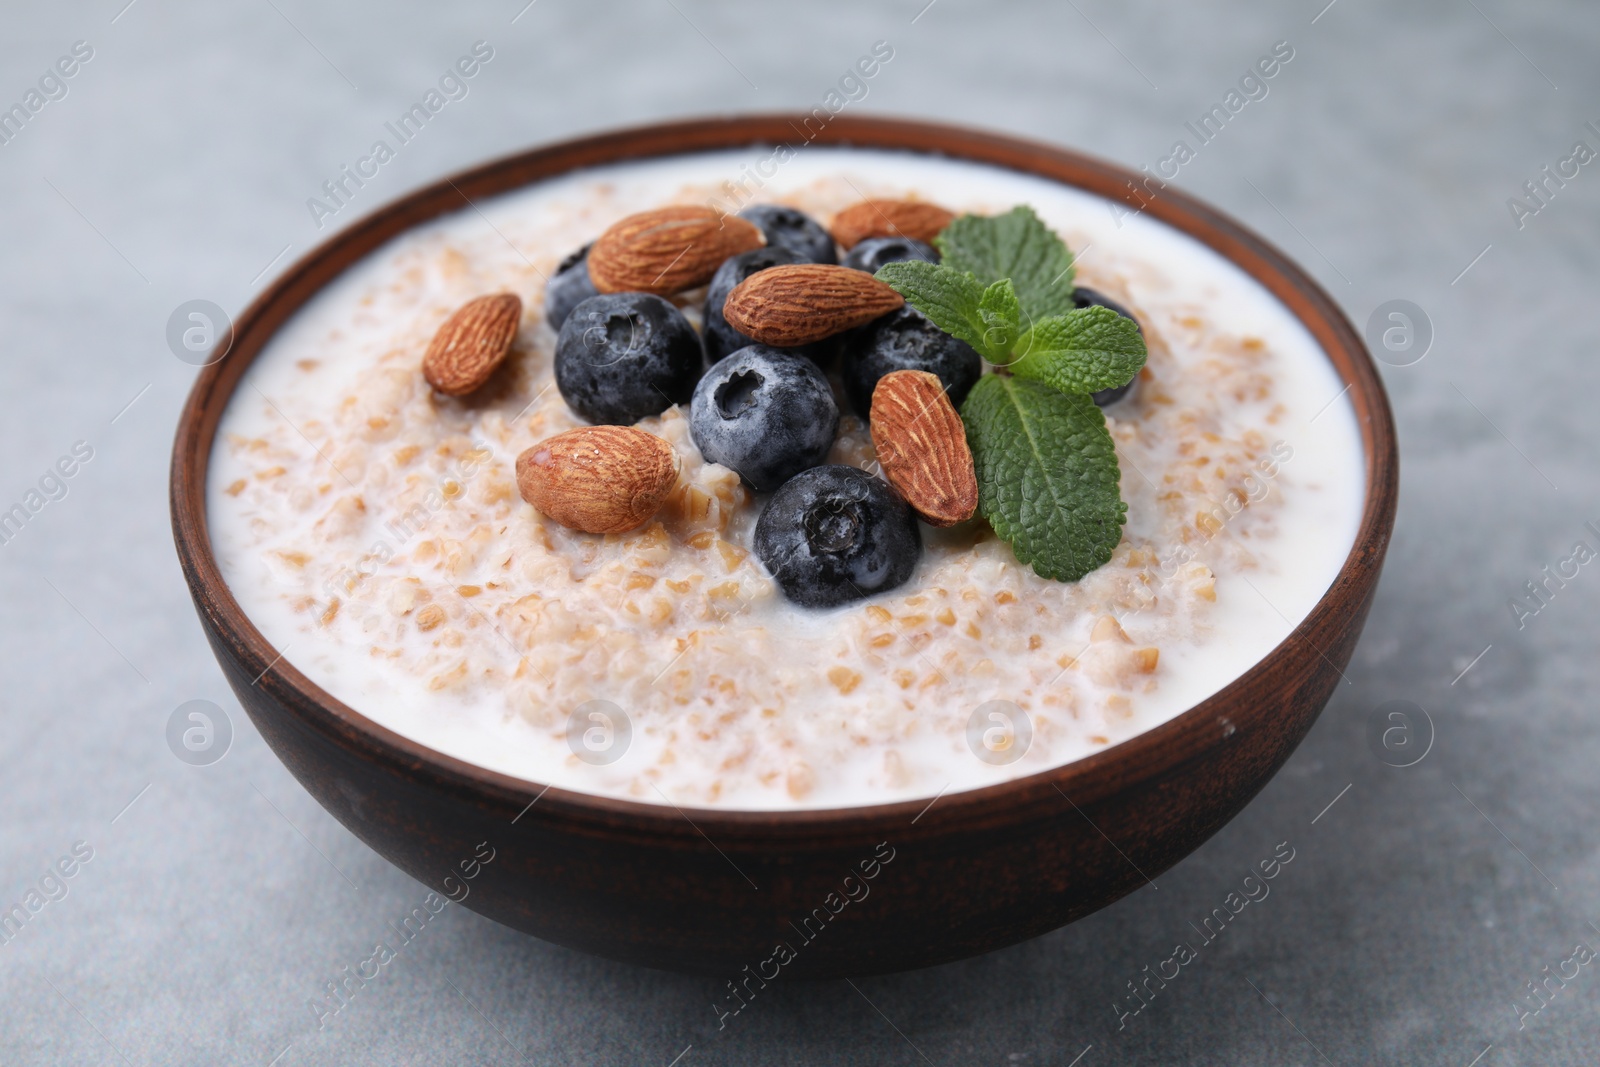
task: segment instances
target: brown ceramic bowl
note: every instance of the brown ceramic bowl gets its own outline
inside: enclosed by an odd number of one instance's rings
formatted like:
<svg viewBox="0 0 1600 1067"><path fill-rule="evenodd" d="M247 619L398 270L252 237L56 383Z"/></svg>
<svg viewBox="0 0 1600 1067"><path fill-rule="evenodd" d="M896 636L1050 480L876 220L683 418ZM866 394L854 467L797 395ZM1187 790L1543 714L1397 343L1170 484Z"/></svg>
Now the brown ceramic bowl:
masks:
<svg viewBox="0 0 1600 1067"><path fill-rule="evenodd" d="M1349 387L1365 450L1366 493L1356 543L1330 589L1290 636L1237 681L1171 721L1088 758L1004 784L906 803L804 811L681 810L548 788L452 759L392 732L330 696L283 659L243 613L219 571L206 527L206 471L218 422L243 372L279 326L344 269L408 228L485 198L585 166L792 139L801 117L778 115L689 121L606 134L521 153L414 192L352 226L301 259L239 316L229 354L201 371L180 420L172 459L171 504L177 549L198 613L224 673L262 735L309 792L364 842L417 879L498 921L552 942L647 966L741 978L745 966L771 974L777 944L793 949L785 975L838 976L902 970L971 956L1053 930L1123 897L1197 848L1245 806L1281 766L1312 725L1348 663L1371 602L1394 521L1399 470L1391 411L1360 338L1330 298L1285 256L1231 219L1173 189L1162 191L1145 210L1220 252L1273 293L1303 322ZM987 133L908 121L837 117L815 142L936 153L1026 172L1123 200L1137 174L1072 152ZM482 841L494 850L492 863L469 866ZM862 882L860 865L893 856Z"/></svg>

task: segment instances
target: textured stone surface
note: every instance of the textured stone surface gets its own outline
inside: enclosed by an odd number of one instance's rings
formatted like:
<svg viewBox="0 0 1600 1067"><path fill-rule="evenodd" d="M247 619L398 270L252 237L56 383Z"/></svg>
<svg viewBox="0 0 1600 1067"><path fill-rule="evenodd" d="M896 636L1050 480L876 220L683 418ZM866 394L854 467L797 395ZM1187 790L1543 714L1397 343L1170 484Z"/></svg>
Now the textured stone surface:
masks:
<svg viewBox="0 0 1600 1067"><path fill-rule="evenodd" d="M0 505L9 507L80 439L94 456L1 552L0 899L16 899L80 839L95 855L0 953L0 1061L19 1063L443 1063L701 1064L1422 1064L1495 1066L1594 1062L1600 1052L1600 976L1590 964L1520 1030L1513 1002L1583 942L1600 947L1597 742L1592 712L1600 576L1587 567L1519 631L1506 602L1600 520L1595 419L1600 168L1586 167L1518 230L1505 201L1580 138L1600 149L1599 13L1590 2L1295 2L980 4L970 1L721 5L683 0L610 8L558 0L429 6L334 4L98 0L9 11L0 44L0 104L10 105L78 39L95 55L0 153L0 319L8 328L0 372ZM1366 637L1330 709L1279 778L1212 842L1153 886L1070 928L983 958L912 975L771 988L719 1033L711 1006L720 984L618 966L543 945L452 906L319 1034L305 1003L426 893L347 834L298 787L239 713L200 636L170 546L165 494L167 447L193 369L167 351L164 323L180 302L203 297L234 310L320 236L304 202L478 38L494 46L494 60L327 225L338 226L436 175L531 144L607 127L707 112L817 107L848 66L880 38L896 51L856 109L989 125L1138 165L1156 162L1274 41L1289 40L1295 58L1176 179L1274 240L1318 277L1361 325L1382 302L1403 297L1427 309L1436 339L1421 363L1387 369L1406 465L1399 531ZM1241 883L1246 868L1287 840L1296 856L1271 889L1119 1032L1114 1000ZM189 699L214 700L234 716L233 751L213 767L184 766L165 744L167 717ZM1414 768L1385 767L1366 741L1372 709L1400 698L1429 710L1436 745Z"/></svg>

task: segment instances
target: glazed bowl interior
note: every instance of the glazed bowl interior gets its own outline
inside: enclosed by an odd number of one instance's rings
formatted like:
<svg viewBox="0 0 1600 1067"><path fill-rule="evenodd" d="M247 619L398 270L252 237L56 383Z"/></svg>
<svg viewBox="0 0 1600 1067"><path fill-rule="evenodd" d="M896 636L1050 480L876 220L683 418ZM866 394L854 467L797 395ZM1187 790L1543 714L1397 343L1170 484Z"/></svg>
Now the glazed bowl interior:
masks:
<svg viewBox="0 0 1600 1067"><path fill-rule="evenodd" d="M1008 827L1019 832L1066 799L1137 836L1144 826L1152 845L1128 848L1143 876L1153 876L1199 845L1258 792L1310 727L1351 653L1373 593L1393 523L1398 473L1392 418L1379 378L1358 336L1327 294L1281 253L1233 221L1172 188L1150 197L1140 175L1070 152L970 130L888 119L834 118L810 143L906 151L971 160L1032 174L1130 206L1212 248L1265 288L1303 324L1345 384L1361 438L1365 484L1355 542L1336 577L1313 609L1271 653L1221 690L1174 718L1086 758L990 786L914 800L836 808L786 810L688 809L577 792L490 771L418 744L336 699L292 666L247 617L221 574L207 527L207 470L219 422L242 376L276 330L345 270L413 226L471 208L477 201L586 167L793 140L800 116L775 115L684 122L617 132L523 153L462 173L404 197L338 233L291 267L238 317L227 355L202 369L179 424L172 465L172 513L180 560L208 636L244 705L279 755L322 802L373 847L421 878L437 855L451 855L422 815L390 825L342 797L352 791L420 798L469 827L504 826L506 834L547 835L526 844L533 853L568 835L649 856L651 847L703 852L705 843L774 879L807 850L851 850L890 836L913 852L924 842L928 875L937 875L935 856L975 855L971 836ZM711 971L743 949L739 931L696 956L712 936L693 923L655 936L639 927L610 941L573 900L582 877L541 904L536 891L504 874L507 900L478 897L487 914L546 937L639 962ZM1105 875L1057 909L1010 925L984 920L943 948L903 953L867 944L860 953L816 954L815 973L861 973L954 958L1059 925L1144 883L1126 873ZM791 904L779 898L751 912L750 932ZM597 871L626 864L620 853L601 851L590 857ZM686 899L713 901L723 891L685 886ZM1061 862L1081 845L1064 845L1038 863ZM946 903L929 897L921 913L932 922ZM560 929L536 915L541 906L562 916ZM1188 800L1191 814L1149 810ZM1199 764L1213 762L1210 784L1200 788Z"/></svg>

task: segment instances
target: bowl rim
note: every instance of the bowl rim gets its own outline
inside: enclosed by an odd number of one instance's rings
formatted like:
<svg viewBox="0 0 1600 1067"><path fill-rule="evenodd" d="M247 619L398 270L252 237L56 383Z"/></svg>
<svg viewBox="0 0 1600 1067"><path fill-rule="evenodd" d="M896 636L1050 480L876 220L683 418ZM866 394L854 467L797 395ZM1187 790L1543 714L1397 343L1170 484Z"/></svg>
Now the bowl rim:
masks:
<svg viewBox="0 0 1600 1067"><path fill-rule="evenodd" d="M196 607L255 677L253 684L279 700L307 728L391 770L448 792L467 802L535 816L538 823L660 837L714 839L708 829L735 840L779 836L792 842L854 829L908 828L939 803L938 826L969 830L1000 824L1019 808L1060 801L1090 803L1200 758L1229 733L1228 710L1256 679L1283 665L1293 645L1306 642L1327 658L1311 639L1345 604L1362 599L1375 581L1392 531L1398 491L1398 455L1393 417L1379 374L1359 334L1326 291L1275 246L1223 213L1152 176L1064 148L1002 134L896 116L835 116L813 133L810 115L776 113L690 119L628 127L525 150L452 174L394 199L328 237L301 256L253 300L234 322L229 352L200 370L178 421L170 470L170 501L176 549ZM234 598L218 567L207 527L207 475L218 423L245 370L286 319L352 264L400 234L430 220L475 207L475 201L591 166L793 142L796 132L809 144L889 150L967 160L1031 174L1129 205L1207 245L1271 292L1308 330L1347 387L1362 439L1366 485L1358 532L1339 573L1311 610L1278 645L1222 689L1165 722L1084 758L991 785L884 803L801 809L689 808L587 793L508 775L447 755L389 729L338 700L303 675L260 633Z"/></svg>

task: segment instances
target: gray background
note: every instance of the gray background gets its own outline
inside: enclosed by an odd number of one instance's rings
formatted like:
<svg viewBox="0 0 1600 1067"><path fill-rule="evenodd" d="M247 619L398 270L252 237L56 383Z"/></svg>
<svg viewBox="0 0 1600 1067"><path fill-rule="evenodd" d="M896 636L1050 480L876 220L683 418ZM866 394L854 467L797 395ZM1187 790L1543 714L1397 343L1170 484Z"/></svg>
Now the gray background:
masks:
<svg viewBox="0 0 1600 1067"><path fill-rule="evenodd" d="M168 1064L604 1063L640 1064L916 1063L1095 1064L1578 1064L1600 1057L1600 962L1588 965L1522 1030L1512 1003L1581 941L1600 947L1597 733L1589 719L1600 568L1589 566L1519 631L1506 602L1600 519L1593 454L1600 165L1590 165L1519 231L1505 201L1600 121L1600 11L1588 0L1515 5L1506 0L1204 2L782 4L655 0L614 8L563 0L422 7L259 0L223 5L165 0L36 4L0 15L0 103L11 104L77 39L96 55L11 145L0 146L1 508L16 502L75 440L90 442L93 458L0 554L4 656L0 660L0 899L14 900L79 839L95 856L0 955L0 1063ZM496 48L493 63L337 219L340 224L433 177L534 143L668 116L812 106L877 38L897 51L856 111L939 117L1071 145L1132 165L1151 163L1276 40L1291 41L1296 58L1176 181L1279 242L1331 291L1359 326L1382 301L1405 297L1426 309L1437 338L1420 364L1385 368L1406 460L1400 522L1379 598L1348 677L1306 743L1254 804L1206 846L1151 886L1071 928L982 958L918 973L838 983L776 985L719 1034L711 1007L721 984L611 964L528 939L454 906L319 1035L305 1002L425 894L326 815L290 777L241 714L200 636L169 544L166 451L192 372L164 344L168 313L197 296L235 310L319 238L304 202L478 38ZM1121 1033L1112 1001L1283 840L1297 852L1271 891ZM174 759L163 733L173 708L198 697L229 709L237 737L223 762L197 769ZM1400 698L1428 709L1437 743L1416 767L1386 767L1366 738L1373 708Z"/></svg>

